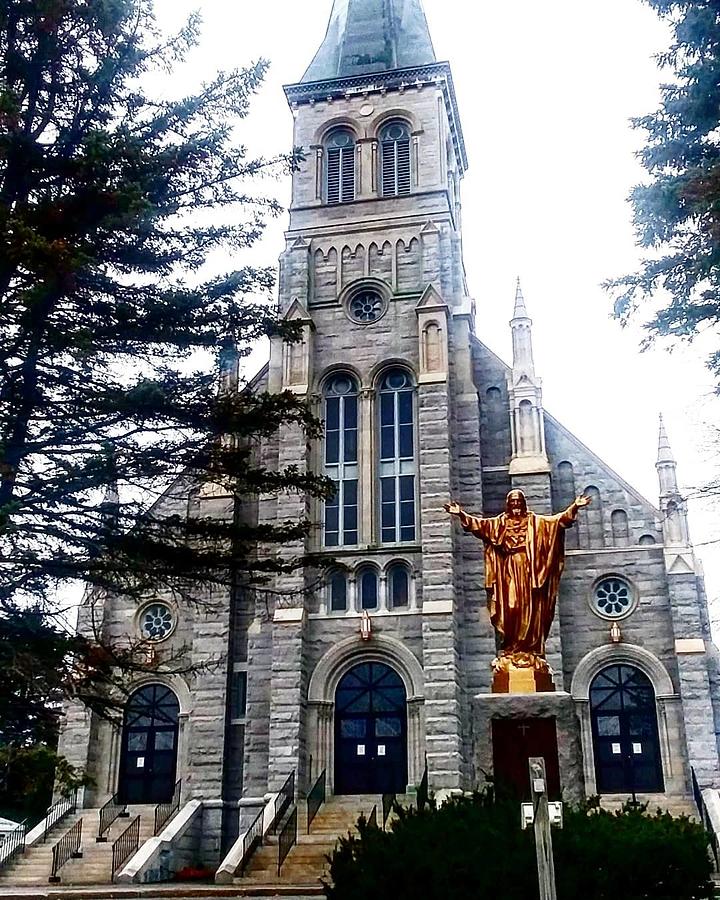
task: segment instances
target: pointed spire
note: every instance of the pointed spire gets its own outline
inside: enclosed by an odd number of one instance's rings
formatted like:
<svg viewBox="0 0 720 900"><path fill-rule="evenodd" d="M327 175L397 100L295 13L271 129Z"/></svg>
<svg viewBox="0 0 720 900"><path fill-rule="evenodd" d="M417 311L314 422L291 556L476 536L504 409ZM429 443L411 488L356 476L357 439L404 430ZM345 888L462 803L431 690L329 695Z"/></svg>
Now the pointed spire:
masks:
<svg viewBox="0 0 720 900"><path fill-rule="evenodd" d="M516 289L513 319L529 318L525 301L521 286L520 278L518 275L516 283Z"/></svg>
<svg viewBox="0 0 720 900"><path fill-rule="evenodd" d="M304 83L329 80L430 64L434 63L436 59L421 0L334 0L326 35L322 44L302 79Z"/></svg>
<svg viewBox="0 0 720 900"><path fill-rule="evenodd" d="M237 391L239 374L239 368L240 354L234 336L228 333L221 343L219 354L219 369L220 373L219 382L219 387L220 393L230 393Z"/></svg>
<svg viewBox="0 0 720 900"><path fill-rule="evenodd" d="M107 532L111 533L117 531L119 525L120 507L119 491L117 477L116 461L114 452L110 448L108 457L109 473L109 477L100 506L100 514L103 525Z"/></svg>
<svg viewBox="0 0 720 900"><path fill-rule="evenodd" d="M513 372L516 379L524 376L533 380L535 376L532 341L531 320L528 313L520 282L519 276L516 282L516 287L513 316L510 322L512 332L513 354Z"/></svg>
<svg viewBox="0 0 720 900"><path fill-rule="evenodd" d="M658 464L671 464L675 466L676 462L671 448L662 413L659 416L659 433L658 456Z"/></svg>

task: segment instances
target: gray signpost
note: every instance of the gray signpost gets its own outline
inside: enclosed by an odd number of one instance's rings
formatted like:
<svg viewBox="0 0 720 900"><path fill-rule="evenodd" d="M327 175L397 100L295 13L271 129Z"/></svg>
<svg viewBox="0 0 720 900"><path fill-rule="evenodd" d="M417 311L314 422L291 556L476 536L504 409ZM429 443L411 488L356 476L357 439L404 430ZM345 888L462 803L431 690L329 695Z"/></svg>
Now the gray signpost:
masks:
<svg viewBox="0 0 720 900"><path fill-rule="evenodd" d="M544 758L529 758L529 764L530 782L533 805L534 821L534 827L539 885L539 900L557 900L551 830L549 812L545 763Z"/></svg>

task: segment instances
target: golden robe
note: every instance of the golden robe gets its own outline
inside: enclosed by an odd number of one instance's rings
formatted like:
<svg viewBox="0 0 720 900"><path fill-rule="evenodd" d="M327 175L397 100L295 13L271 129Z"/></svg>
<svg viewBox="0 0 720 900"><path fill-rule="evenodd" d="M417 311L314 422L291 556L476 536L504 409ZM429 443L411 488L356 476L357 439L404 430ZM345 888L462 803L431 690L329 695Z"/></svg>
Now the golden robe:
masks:
<svg viewBox="0 0 720 900"><path fill-rule="evenodd" d="M501 637L501 655L528 654L544 658L546 642L554 616L559 583L564 566L564 530L574 524L578 509L573 505L563 512L552 516L543 516L530 512L516 519L505 513L495 517L483 518L461 513L460 520L463 528L485 543L485 580L488 591L488 607L492 624Z"/></svg>

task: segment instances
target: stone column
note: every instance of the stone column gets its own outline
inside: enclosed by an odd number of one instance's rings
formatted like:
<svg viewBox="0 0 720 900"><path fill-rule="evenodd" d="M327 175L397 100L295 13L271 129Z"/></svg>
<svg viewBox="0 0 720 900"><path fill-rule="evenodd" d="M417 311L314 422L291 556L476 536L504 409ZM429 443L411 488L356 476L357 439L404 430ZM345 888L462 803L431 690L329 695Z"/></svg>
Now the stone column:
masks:
<svg viewBox="0 0 720 900"><path fill-rule="evenodd" d="M451 473L449 403L447 383L423 384L418 391L420 450L421 537L423 556L423 608L422 615L423 659L425 678L426 750L430 787L435 790L461 787L462 749L462 718L457 626L455 615L455 583L453 551L453 522L443 509L443 505L451 495Z"/></svg>

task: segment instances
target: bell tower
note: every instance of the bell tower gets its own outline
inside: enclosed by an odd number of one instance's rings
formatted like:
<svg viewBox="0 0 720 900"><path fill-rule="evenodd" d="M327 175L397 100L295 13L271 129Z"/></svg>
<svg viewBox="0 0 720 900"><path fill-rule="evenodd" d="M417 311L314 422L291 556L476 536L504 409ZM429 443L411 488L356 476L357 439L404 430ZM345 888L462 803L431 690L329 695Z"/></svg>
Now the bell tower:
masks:
<svg viewBox="0 0 720 900"><path fill-rule="evenodd" d="M274 611L269 757L270 785L280 784L291 756L302 774L311 755L315 772L330 764L327 710L308 705L307 722L302 714L306 685L297 668L312 674L309 645L327 630L338 640L359 636L360 617L368 613L373 636L403 640L403 628L417 629L415 644L410 650L425 669L425 697L409 707L408 784L420 782L426 753L431 786L462 788L463 735L459 635L465 578L460 574L462 555L478 553L463 545L442 505L461 482L466 500L480 509L478 400L472 373L471 346L474 305L468 296L462 258L460 184L468 165L450 65L437 60L420 0L334 0L326 36L301 80L284 88L294 121L294 145L303 148L304 159L293 176L289 226L280 265L279 300L283 315L302 321L303 341L291 344L272 343L268 387L306 395L326 426L325 447L308 450L291 424L279 434L279 463L322 471L337 483L336 498L321 505L301 497L277 499L276 516L308 519L317 524L305 542L283 549L290 555L314 552L330 559L317 608L303 589L311 575L284 576L276 591L282 606ZM455 422L462 422L463 453L453 450Z"/></svg>

